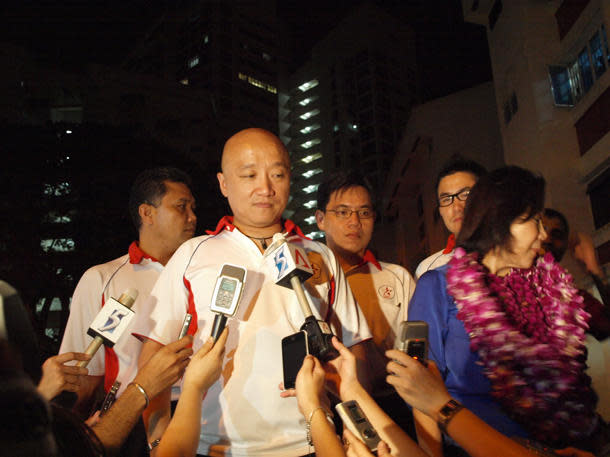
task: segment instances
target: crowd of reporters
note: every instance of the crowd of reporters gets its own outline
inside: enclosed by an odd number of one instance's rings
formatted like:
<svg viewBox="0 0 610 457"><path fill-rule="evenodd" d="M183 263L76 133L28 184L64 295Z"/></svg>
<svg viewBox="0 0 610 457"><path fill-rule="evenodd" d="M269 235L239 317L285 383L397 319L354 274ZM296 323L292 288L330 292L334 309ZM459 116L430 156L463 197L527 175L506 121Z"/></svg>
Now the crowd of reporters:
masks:
<svg viewBox="0 0 610 457"><path fill-rule="evenodd" d="M164 346L139 368L136 376L110 408L83 421L57 401L62 392L77 392L87 369L70 363L90 360L90 355L76 352L62 353L45 361L38 373L28 354L18 358L10 336L32 333L19 317L19 330L9 328L3 332L1 381L2 437L1 454L14 456L95 455L138 455L142 450L127 450L125 443L144 411L157 396L183 378L181 392L170 421L162 436L150 445L157 456L195 456L200 435L201 404L208 388L220 377L223 366L225 346L230 329L226 328L216 343L210 338L195 354L192 349L193 337L189 335ZM502 433L502 426L489 426L495 420L483 417L488 409L477 410L476 402L469 403L469 395L479 395L498 406L503 402L488 384L472 392L469 377L457 382L460 373L451 372L456 365L472 363L477 376L486 376L477 360L472 360L473 349L468 340L461 349L438 347L431 336L431 362L416 360L396 349L386 351L386 381L405 402L404 408L413 408L418 422L417 438L411 436L379 407L366 386L366 381L358 378L357 359L335 336L331 343L340 356L324 364L312 355L306 356L296 379L295 389L277 391L280 397L295 397L305 425L308 440L317 456L368 456L374 453L347 428L339 440L332 403L355 401L380 438L376 455L408 456L447 455L456 449L472 456L532 456L539 452L527 448L527 441L513 439ZM446 274L461 260L472 254L472 267L499 276L503 270L528 270L533 266L546 235L539 218L544 206L544 179L518 167L505 167L482 177L468 192L463 225L467 230L457 233L457 254L448 266L422 277L414 296L413 316L429 315L419 309L439 306L436 296L448 294ZM599 456L610 455L607 439L607 424L594 412L595 398L590 386L583 381L579 392L571 391L568 399L560 397L560 402L573 401L585 412L580 423L585 429L573 439ZM568 375L583 380L585 351L580 339L574 343L574 359L579 362ZM553 444L560 443L565 448L552 450L559 455L585 457L593 454L564 445L572 430L565 428L564 440L548 440ZM9 309L8 303L18 299L18 294L3 283L3 310ZM429 319L431 335L446 332L441 320ZM461 358L454 363L445 361L446 350ZM576 334L588 326L579 321L574 328ZM470 279L466 276L448 280L458 283ZM454 407L447 416L441 412L449 404ZM456 314L450 318L464 320L467 316ZM18 307L9 312L16 317L20 312ZM455 202L461 193L449 195ZM451 295L449 306L459 299ZM534 435L527 430L521 436Z"/></svg>

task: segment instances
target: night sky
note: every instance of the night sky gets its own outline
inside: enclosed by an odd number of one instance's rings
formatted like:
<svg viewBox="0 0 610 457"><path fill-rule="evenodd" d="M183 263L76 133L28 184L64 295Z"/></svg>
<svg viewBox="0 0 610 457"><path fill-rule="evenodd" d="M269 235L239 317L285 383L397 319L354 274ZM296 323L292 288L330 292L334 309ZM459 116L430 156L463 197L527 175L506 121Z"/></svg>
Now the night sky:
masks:
<svg viewBox="0 0 610 457"><path fill-rule="evenodd" d="M13 42L25 46L36 53L39 59L57 62L76 67L88 62L108 64L120 64L126 53L146 31L153 20L163 13L166 3L157 1L133 0L129 1L57 0L16 1L10 0L1 6L0 40ZM461 2L457 0L375 0L374 3L416 30L420 79L426 83L424 88L428 98L441 96L491 79L491 74L484 27L462 23ZM277 10L280 20L284 22L289 48L291 69L295 69L308 57L310 49L352 9L363 1L359 0L308 1L279 0Z"/></svg>

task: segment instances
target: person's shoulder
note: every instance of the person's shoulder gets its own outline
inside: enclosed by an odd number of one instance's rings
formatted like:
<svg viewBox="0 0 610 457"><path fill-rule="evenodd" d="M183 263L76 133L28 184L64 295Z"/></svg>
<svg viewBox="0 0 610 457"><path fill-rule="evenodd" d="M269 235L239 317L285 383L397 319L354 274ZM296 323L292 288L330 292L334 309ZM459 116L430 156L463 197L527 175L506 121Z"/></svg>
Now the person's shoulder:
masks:
<svg viewBox="0 0 610 457"><path fill-rule="evenodd" d="M414 280L410 272L404 267L402 265L390 263L382 261L379 261L380 266L382 267L382 271L386 271L391 273L402 281L412 281Z"/></svg>
<svg viewBox="0 0 610 457"><path fill-rule="evenodd" d="M111 275L124 265L129 263L129 254L124 254L124 255L104 263L95 265L88 268L83 275L83 280L84 278L101 277L102 278Z"/></svg>

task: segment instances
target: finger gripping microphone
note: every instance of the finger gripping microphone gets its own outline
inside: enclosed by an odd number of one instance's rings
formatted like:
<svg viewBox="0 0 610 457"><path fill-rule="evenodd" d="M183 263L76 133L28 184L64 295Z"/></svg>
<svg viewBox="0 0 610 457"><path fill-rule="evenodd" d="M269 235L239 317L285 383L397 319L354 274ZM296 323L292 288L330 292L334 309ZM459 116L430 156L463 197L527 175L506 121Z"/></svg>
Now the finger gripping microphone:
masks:
<svg viewBox="0 0 610 457"><path fill-rule="evenodd" d="M130 309L134 303L138 295L138 291L134 288L130 288L121 295L118 300L111 298L106 302L88 329L87 334L94 338L87 348L85 353L93 356L103 344L112 348L128 327L135 315L134 311ZM90 361L78 361L77 366L82 367L86 367Z"/></svg>
<svg viewBox="0 0 610 457"><path fill-rule="evenodd" d="M323 361L328 361L336 358L339 354L332 344L331 340L333 335L331 329L325 321L318 321L311 311L311 307L301 283L313 275L313 270L310 265L306 252L300 247L292 243L288 243L282 233L276 233L273 237L273 242L266 250L264 254L267 266L274 276L275 284L293 289L306 321L301 327L307 334L307 340L310 353Z"/></svg>
<svg viewBox="0 0 610 457"><path fill-rule="evenodd" d="M227 318L234 315L239 304L246 276L246 268L225 263L223 265L216 282L210 305L210 310L216 314L213 324L211 335L216 342L226 325Z"/></svg>

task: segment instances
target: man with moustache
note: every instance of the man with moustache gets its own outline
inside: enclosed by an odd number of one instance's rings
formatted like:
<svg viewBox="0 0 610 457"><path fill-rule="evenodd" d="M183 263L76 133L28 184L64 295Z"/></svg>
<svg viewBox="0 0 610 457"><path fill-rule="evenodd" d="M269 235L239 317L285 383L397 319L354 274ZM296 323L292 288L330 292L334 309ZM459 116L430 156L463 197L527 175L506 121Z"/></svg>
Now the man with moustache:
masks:
<svg viewBox="0 0 610 457"><path fill-rule="evenodd" d="M444 166L437 176L436 185L438 210L446 228L450 233L446 247L423 260L416 269L415 276L417 280L426 271L446 265L453 256L456 238L461 228L465 204L471 189L482 175L486 173L485 168L476 162L459 157L456 157Z"/></svg>
<svg viewBox="0 0 610 457"><path fill-rule="evenodd" d="M209 235L190 240L178 250L161 275L151 294L150 304L157 303L151 314L152 330L142 351L140 363L144 363L160 346L176 340L185 312L195 315L188 333L195 333L194 350L198 349L210 335L215 315L209 308L216 280L223 264L228 263L247 268L240 304L234 317L228 320L229 333L221 378L209 390L202 404L202 425L198 455L304 456L314 451L306 442L306 434L295 398L281 398L276 387L282 379L281 339L298 331L305 320L294 291L275 284L273 274L267 268L262 255L275 233L284 232L289 240L305 250L315 273L303 285L316 317L327 322L338 337L362 358L361 342L371 337L365 320L355 303L339 264L330 250L322 244L306 239L298 227L281 217L289 198L290 166L288 153L279 138L265 130L253 128L240 131L229 139L224 146L218 179L221 192L228 200L233 216L225 216ZM149 440L158 439L169 418L169 402L166 394L152 402L146 417ZM315 410L305 414L311 421L326 420L323 410Z"/></svg>
<svg viewBox="0 0 610 457"><path fill-rule="evenodd" d="M132 186L129 199L129 212L139 236L129 247L127 254L104 264L93 266L84 273L77 286L72 297L70 313L59 353L84 351L93 339L87 335L87 329L106 301L111 297L117 299L129 288L138 289L138 296L132 307L136 320L144 317L140 309L164 267L177 248L185 241L193 237L196 229L195 200L190 190L191 180L187 174L176 168L162 167L143 171L136 178ZM142 344L126 333L112 348L105 347L94 355L87 367L89 372L80 386L78 405L83 405L84 414L88 412L88 403L99 386L103 384L105 391L109 391L115 380L121 383L117 396L121 394L136 375L138 358Z"/></svg>

